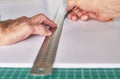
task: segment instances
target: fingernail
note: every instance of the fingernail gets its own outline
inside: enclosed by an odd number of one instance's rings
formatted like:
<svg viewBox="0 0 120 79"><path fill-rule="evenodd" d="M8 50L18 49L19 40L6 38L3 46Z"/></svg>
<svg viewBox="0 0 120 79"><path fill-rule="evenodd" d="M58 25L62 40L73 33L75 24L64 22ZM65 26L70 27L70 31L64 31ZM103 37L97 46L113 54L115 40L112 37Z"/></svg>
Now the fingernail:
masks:
<svg viewBox="0 0 120 79"><path fill-rule="evenodd" d="M69 13L67 17L70 19L72 18L72 15L70 14Z"/></svg>
<svg viewBox="0 0 120 79"><path fill-rule="evenodd" d="M78 17L76 16L74 16L73 15L72 20L77 21Z"/></svg>

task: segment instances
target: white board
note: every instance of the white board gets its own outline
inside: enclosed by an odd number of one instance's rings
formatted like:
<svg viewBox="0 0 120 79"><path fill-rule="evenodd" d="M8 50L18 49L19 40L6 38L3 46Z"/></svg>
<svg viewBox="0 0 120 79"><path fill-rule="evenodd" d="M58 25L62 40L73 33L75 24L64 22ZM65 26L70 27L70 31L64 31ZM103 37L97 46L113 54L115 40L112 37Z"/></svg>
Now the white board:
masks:
<svg viewBox="0 0 120 79"><path fill-rule="evenodd" d="M56 59L54 65L55 68L81 68L79 67L86 68L97 68L95 67L104 68L102 67L109 68L114 68L118 67L120 68L120 27L120 21L119 19L114 21L108 22L89 21L87 22L78 21L76 22L66 19L64 24L62 33L60 41L58 48ZM33 63L35 58L44 39L44 37L37 36L33 36L21 42L17 43L13 45L0 47L0 67L32 67ZM13 5L12 3L13 8L11 10L11 6L9 3L9 7L8 9L8 5L5 4L1 6L5 6L2 14L2 15L7 16L2 18L4 19L9 18L13 18L17 17L21 15L31 16L39 12L42 12L49 16L50 18L54 17L55 9L57 9L56 7L51 5L54 1L51 4L50 0L48 0L48 2L49 8L41 2L45 2L44 1L37 3L29 3L31 4L22 3L22 6L17 4L18 5ZM14 15L12 15L13 13L8 14L8 12L15 12L14 6L19 7L21 11L16 11L19 13L14 13ZM36 4L33 9L33 5L29 10L27 6L27 8L25 8L27 4L30 6L34 4ZM57 7L57 2L55 2L56 4ZM0 6L0 10L1 12L1 8ZM12 10L14 11L9 11Z"/></svg>

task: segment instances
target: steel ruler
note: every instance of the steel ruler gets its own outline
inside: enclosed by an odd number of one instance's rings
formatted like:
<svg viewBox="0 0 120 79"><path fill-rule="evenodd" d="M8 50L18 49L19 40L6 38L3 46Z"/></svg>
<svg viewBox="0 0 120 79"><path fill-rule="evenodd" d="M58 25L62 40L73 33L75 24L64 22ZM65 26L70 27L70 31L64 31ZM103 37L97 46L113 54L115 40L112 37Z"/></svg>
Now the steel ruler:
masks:
<svg viewBox="0 0 120 79"><path fill-rule="evenodd" d="M54 62L58 46L59 41L61 34L64 21L64 20L66 13L66 4L64 4L64 1L63 3L59 8L55 16L54 21L57 25L57 30L52 34L54 35L45 37L45 39L39 52L36 58L32 68L30 72L32 75L48 75L52 73L53 67Z"/></svg>

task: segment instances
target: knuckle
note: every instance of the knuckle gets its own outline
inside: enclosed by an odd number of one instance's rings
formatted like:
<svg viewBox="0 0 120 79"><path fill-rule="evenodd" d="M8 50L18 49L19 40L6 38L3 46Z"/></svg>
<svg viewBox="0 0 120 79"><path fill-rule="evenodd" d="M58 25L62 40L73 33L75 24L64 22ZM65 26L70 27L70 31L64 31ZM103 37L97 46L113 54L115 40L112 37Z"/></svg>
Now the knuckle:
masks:
<svg viewBox="0 0 120 79"><path fill-rule="evenodd" d="M42 12L39 16L43 18L45 17L45 16Z"/></svg>
<svg viewBox="0 0 120 79"><path fill-rule="evenodd" d="M27 17L25 16L23 16L20 18L27 19Z"/></svg>
<svg viewBox="0 0 120 79"><path fill-rule="evenodd" d="M24 21L28 20L28 17L24 16L21 17L17 19Z"/></svg>
<svg viewBox="0 0 120 79"><path fill-rule="evenodd" d="M41 13L40 16L40 18L45 19L46 19L46 16L45 15Z"/></svg>
<svg viewBox="0 0 120 79"><path fill-rule="evenodd" d="M42 12L40 15L41 16L45 16Z"/></svg>
<svg viewBox="0 0 120 79"><path fill-rule="evenodd" d="M20 17L14 20L14 21L19 23L28 22L29 24L30 20L28 17L24 16L23 16L21 17Z"/></svg>

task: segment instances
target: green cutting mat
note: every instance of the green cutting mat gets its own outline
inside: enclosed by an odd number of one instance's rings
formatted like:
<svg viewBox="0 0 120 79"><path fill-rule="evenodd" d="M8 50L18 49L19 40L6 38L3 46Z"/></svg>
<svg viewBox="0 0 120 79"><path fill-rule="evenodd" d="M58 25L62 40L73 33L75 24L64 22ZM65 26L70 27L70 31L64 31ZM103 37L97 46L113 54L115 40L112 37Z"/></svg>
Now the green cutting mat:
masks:
<svg viewBox="0 0 120 79"><path fill-rule="evenodd" d="M120 68L97 68L91 69L93 68L81 68L83 69L79 68L56 68L53 70L53 74L48 76L31 76L29 72L31 70L28 68L0 68L0 79L120 79Z"/></svg>

